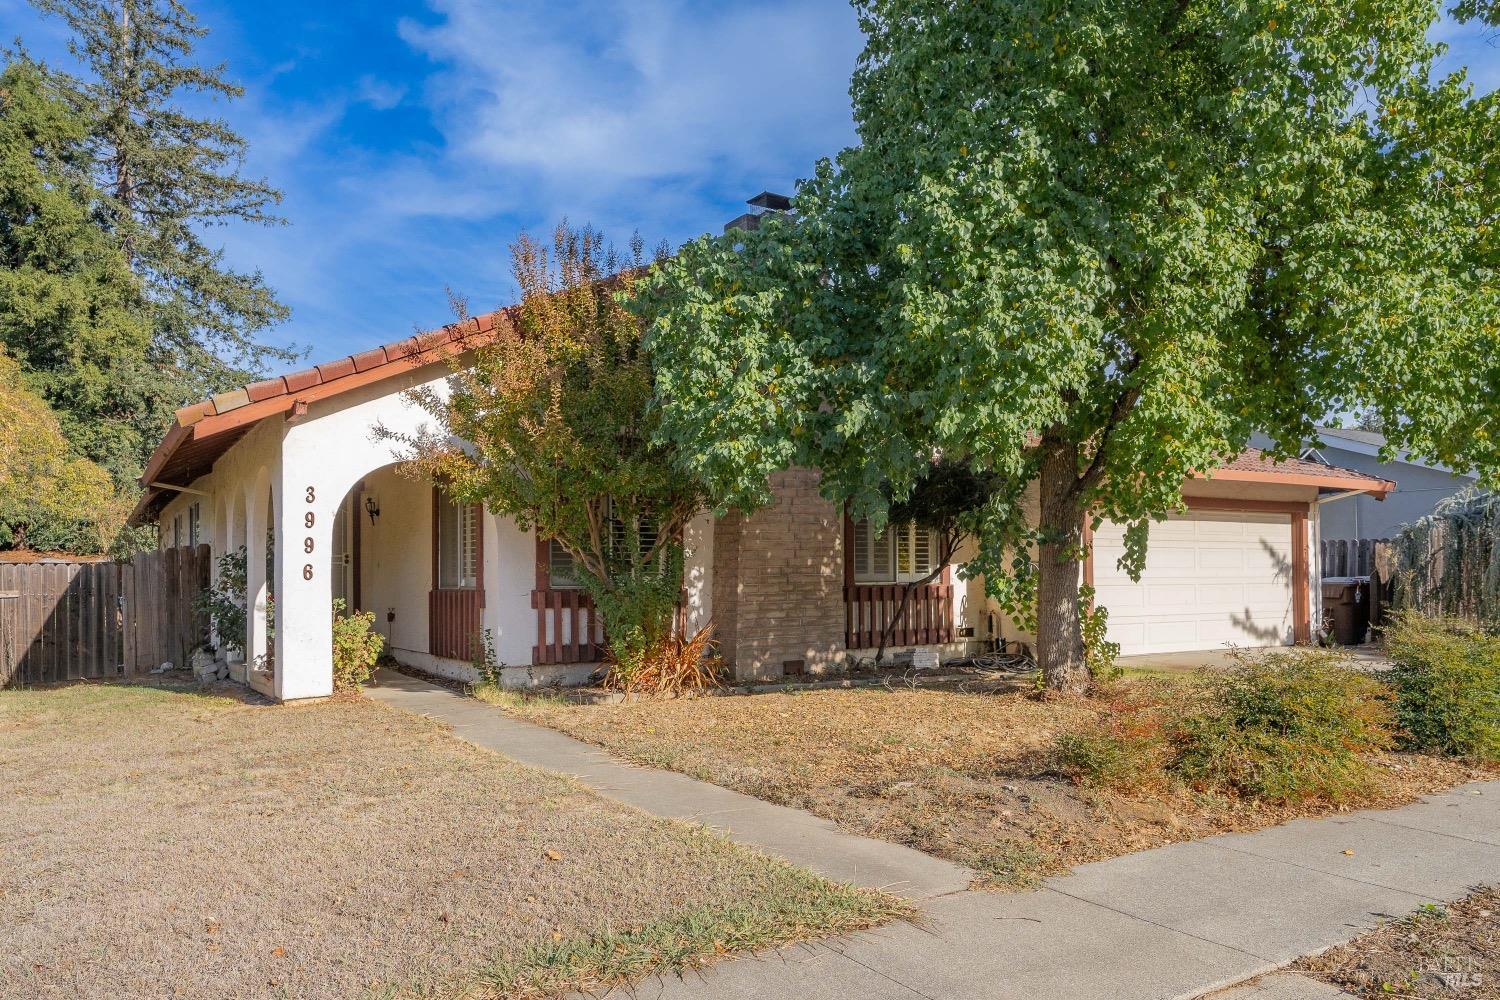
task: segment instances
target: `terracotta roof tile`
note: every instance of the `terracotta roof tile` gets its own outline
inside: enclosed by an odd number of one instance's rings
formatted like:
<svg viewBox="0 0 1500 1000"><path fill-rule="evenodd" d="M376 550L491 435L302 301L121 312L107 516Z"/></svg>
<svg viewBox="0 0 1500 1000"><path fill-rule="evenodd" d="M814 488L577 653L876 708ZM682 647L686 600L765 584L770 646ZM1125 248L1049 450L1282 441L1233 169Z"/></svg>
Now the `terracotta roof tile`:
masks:
<svg viewBox="0 0 1500 1000"><path fill-rule="evenodd" d="M383 346L370 350L352 355L351 359L357 372L362 372L387 363L387 355Z"/></svg>
<svg viewBox="0 0 1500 1000"><path fill-rule="evenodd" d="M214 395L212 399L216 413L221 414L245 405L250 402L247 389L242 388Z"/></svg>
<svg viewBox="0 0 1500 1000"><path fill-rule="evenodd" d="M256 402L279 395L283 394L287 391L285 381L281 376L275 378L249 384L244 388L251 402Z"/></svg>
<svg viewBox="0 0 1500 1000"><path fill-rule="evenodd" d="M383 349L391 362L407 357L417 352L418 346L416 337L410 337L400 341L385 345Z"/></svg>
<svg viewBox="0 0 1500 1000"><path fill-rule="evenodd" d="M321 383L322 379L318 370L314 368L291 373L285 376L283 380L286 385L286 390L288 394L299 392L308 389Z"/></svg>
<svg viewBox="0 0 1500 1000"><path fill-rule="evenodd" d="M327 383L342 377L352 374L356 371L354 362L351 357L346 356L336 360L315 366L323 382Z"/></svg>

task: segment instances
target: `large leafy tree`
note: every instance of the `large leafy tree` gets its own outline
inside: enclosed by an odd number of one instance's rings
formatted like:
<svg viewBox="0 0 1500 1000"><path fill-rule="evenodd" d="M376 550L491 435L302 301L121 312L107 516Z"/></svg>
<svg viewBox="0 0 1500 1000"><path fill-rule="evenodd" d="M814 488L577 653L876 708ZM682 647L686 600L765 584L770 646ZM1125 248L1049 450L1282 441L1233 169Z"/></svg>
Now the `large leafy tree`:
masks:
<svg viewBox="0 0 1500 1000"><path fill-rule="evenodd" d="M158 401L153 398L154 376L146 360L151 334L145 304L118 242L95 221L104 199L89 178L86 124L54 90L42 68L20 57L0 71L0 342L15 359L8 366L49 403L75 450L108 470L122 486L139 473L140 455L148 450L161 425Z"/></svg>
<svg viewBox="0 0 1500 1000"><path fill-rule="evenodd" d="M796 221L769 220L758 232L693 242L660 271L646 306L663 399L662 433L716 492L751 505L764 499L768 473L792 462L822 467L826 492L879 510L878 483L908 490L935 455L995 472L1003 487L987 505L982 570L1001 599L1035 608L1040 662L1049 687L1074 691L1086 682L1080 566L1085 519L1105 517L1128 525L1127 570L1140 572L1150 522L1179 505L1183 479L1219 465L1261 429L1289 454L1327 414L1373 407L1395 446L1458 466L1500 470L1497 436L1500 131L1495 96L1474 96L1462 78L1432 79L1434 0L1141 0L1126 4L1092 0L862 0L856 4L867 42L850 88L861 143L822 163L795 199ZM1023 483L1039 484L1039 521L1021 516ZM1486 3L1470 3L1463 16L1493 14Z"/></svg>
<svg viewBox="0 0 1500 1000"><path fill-rule="evenodd" d="M119 532L129 507L115 490L108 475L101 467L75 454L47 403L24 386L18 363L0 351L0 548L22 548L89 553L103 552Z"/></svg>
<svg viewBox="0 0 1500 1000"><path fill-rule="evenodd" d="M557 542L570 554L576 579L597 601L613 657L626 680L671 637L671 616L682 587L683 528L706 505L703 492L655 438L653 370L642 346L640 323L619 301L630 294L644 263L638 238L627 261L618 260L597 231L558 226L549 247L523 235L510 249L521 302L490 342L458 357L444 393L417 391L412 396L435 420L415 438L392 435L409 447L409 472L441 482L451 496L515 519L520 527Z"/></svg>
<svg viewBox="0 0 1500 1000"><path fill-rule="evenodd" d="M72 31L70 50L85 70L78 79L63 79L89 126L96 182L112 199L104 220L117 234L135 273L143 280L153 311L153 353L163 394L176 403L243 382L271 362L296 358L296 352L263 343L259 335L289 314L258 272L236 272L205 239L206 228L237 222L273 225L283 222L274 212L281 193L262 180L241 175L246 143L223 119L195 117L184 109L183 98L201 95L227 100L242 96L242 89L226 79L224 66L202 66L191 61L195 45L208 32L179 0L31 0L36 7L61 18Z"/></svg>

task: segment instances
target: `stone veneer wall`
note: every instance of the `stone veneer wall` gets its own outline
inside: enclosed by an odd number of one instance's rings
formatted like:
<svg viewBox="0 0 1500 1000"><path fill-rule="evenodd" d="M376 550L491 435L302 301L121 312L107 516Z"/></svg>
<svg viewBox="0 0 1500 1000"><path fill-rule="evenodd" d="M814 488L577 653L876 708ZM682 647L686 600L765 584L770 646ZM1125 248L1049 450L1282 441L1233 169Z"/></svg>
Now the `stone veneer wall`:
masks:
<svg viewBox="0 0 1500 1000"><path fill-rule="evenodd" d="M773 503L749 516L729 515L715 525L713 604L721 653L739 681L782 678L790 661L802 661L804 672L814 674L840 669L844 656L844 520L841 508L818 494L819 472L793 468L772 476Z"/></svg>

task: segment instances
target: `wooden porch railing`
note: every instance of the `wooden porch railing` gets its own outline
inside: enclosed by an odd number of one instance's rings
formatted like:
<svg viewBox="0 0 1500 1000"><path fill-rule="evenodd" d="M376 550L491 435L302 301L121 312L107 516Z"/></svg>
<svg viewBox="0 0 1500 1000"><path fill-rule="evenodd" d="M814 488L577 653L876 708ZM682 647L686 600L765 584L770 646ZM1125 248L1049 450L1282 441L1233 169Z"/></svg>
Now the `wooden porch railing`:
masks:
<svg viewBox="0 0 1500 1000"><path fill-rule="evenodd" d="M947 643L954 641L954 588L952 584L936 582L914 589L891 638L891 645L899 646ZM895 618L904 588L903 584L847 584L846 589L846 646L852 650L878 647L883 629Z"/></svg>
<svg viewBox="0 0 1500 1000"><path fill-rule="evenodd" d="M437 589L429 591L429 652L435 656L463 660L473 659L472 640L482 626L483 590L476 589Z"/></svg>
<svg viewBox="0 0 1500 1000"><path fill-rule="evenodd" d="M576 588L550 588L532 591L531 604L537 615L537 642L533 648L533 663L539 665L585 663L599 662L602 658L604 638L602 623L587 592Z"/></svg>

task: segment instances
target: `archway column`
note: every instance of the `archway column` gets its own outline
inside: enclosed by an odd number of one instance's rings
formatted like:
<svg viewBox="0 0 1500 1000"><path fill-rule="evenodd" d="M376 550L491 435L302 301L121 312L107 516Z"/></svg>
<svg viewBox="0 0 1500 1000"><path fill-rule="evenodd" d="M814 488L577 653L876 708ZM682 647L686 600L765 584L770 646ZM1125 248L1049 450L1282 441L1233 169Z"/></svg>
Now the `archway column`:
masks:
<svg viewBox="0 0 1500 1000"><path fill-rule="evenodd" d="M321 450L295 434L284 439L280 468L273 489L276 532L275 563L276 596L276 696L283 700L323 697L332 694L332 530L337 509L348 489L337 469L330 469L325 441Z"/></svg>
<svg viewBox="0 0 1500 1000"><path fill-rule="evenodd" d="M268 582L266 570L267 554L267 533L269 525L268 496L269 478L263 470L250 481L244 500L246 510L247 540L246 580L247 636L246 658L252 669L264 669L269 649L267 641Z"/></svg>

